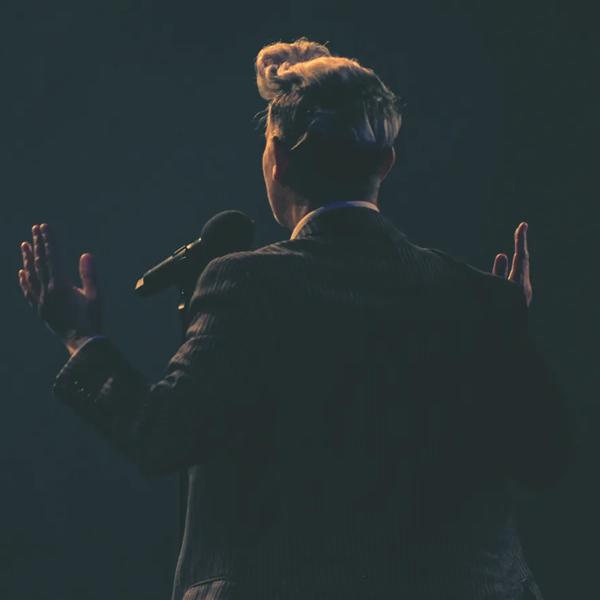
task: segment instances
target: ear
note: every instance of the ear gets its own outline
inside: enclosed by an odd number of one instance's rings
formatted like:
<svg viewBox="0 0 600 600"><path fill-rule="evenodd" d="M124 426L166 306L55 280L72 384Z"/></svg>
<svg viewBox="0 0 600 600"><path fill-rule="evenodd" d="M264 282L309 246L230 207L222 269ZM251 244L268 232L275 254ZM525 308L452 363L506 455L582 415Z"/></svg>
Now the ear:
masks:
<svg viewBox="0 0 600 600"><path fill-rule="evenodd" d="M273 177L275 180L282 184L285 182L285 178L289 167L290 154L289 150L285 145L278 137L274 136L272 139L274 156Z"/></svg>
<svg viewBox="0 0 600 600"><path fill-rule="evenodd" d="M394 165L396 156L394 146L390 146L385 149L383 159L380 167L378 171L378 174L382 182Z"/></svg>

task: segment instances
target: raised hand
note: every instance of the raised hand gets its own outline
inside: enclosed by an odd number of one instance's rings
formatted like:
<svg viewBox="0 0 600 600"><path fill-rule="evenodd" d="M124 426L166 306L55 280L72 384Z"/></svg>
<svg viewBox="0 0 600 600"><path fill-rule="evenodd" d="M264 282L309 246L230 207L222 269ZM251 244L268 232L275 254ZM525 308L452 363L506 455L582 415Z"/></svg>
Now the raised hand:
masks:
<svg viewBox="0 0 600 600"><path fill-rule="evenodd" d="M48 224L32 226L32 243L25 241L20 246L22 254L23 266L18 272L19 283L25 299L52 331L60 337L71 352L82 340L101 333L102 325L102 306L97 284L95 262L93 256L88 253L81 255L79 262L79 270L82 287L76 287L68 278L59 259L56 242Z"/></svg>
<svg viewBox="0 0 600 600"><path fill-rule="evenodd" d="M527 238L528 223L522 221L516 229L514 235L514 251L510 273L508 273L508 256L503 253L496 254L492 269L492 274L515 282L522 287L527 306L531 305L532 297L532 287L530 277L530 265Z"/></svg>

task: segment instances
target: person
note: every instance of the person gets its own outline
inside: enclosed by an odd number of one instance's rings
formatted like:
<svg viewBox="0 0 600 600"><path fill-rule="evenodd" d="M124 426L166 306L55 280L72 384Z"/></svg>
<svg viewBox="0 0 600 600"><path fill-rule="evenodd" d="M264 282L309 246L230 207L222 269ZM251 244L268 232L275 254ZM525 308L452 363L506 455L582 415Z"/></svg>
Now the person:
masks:
<svg viewBox="0 0 600 600"><path fill-rule="evenodd" d="M265 46L255 59L258 90L268 104L262 165L268 200L276 221L292 232L289 239L251 251L233 253L213 260L199 277L190 304L186 339L169 362L163 379L150 385L102 332L102 306L93 255L80 256L81 288L66 277L50 226L33 225L31 242L22 243L23 265L18 277L25 298L66 345L71 356L56 378L53 392L150 477L187 469L189 485L185 530L174 580L172 600L339 600L384 598L489 600L542 597L522 550L513 514L518 493L538 494L559 480L569 463L571 439L563 393L527 332L527 307L532 298L526 223L518 225L510 273L507 254L497 254L490 274L438 250L415 245L378 209L379 188L395 160L394 144L402 122L397 98L375 73L353 59L333 55L326 46L304 39Z"/></svg>

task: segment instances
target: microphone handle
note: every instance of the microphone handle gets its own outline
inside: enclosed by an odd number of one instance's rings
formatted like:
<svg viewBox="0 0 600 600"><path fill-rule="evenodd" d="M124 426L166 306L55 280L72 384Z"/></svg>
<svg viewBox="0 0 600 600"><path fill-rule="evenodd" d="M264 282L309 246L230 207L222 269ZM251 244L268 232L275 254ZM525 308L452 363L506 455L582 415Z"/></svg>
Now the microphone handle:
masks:
<svg viewBox="0 0 600 600"><path fill-rule="evenodd" d="M141 296L150 295L167 287L171 287L176 283L186 284L189 277L187 271L192 260L197 261L197 256L202 247L200 238L179 248L170 256L150 269L140 278L136 284L136 290Z"/></svg>

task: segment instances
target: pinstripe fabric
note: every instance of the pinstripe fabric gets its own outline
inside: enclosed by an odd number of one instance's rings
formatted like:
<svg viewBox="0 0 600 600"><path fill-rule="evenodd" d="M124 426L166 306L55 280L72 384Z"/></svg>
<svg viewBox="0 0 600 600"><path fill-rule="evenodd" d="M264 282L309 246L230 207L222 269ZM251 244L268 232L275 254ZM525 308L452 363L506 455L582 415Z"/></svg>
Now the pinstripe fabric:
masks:
<svg viewBox="0 0 600 600"><path fill-rule="evenodd" d="M186 467L190 478L186 527L174 583L173 600L356 600L397 598L411 600L517 600L536 586L521 549L513 515L512 481L539 490L557 478L566 464L567 440L562 396L526 336L526 308L517 287L432 249L418 247L381 214L365 208L346 207L324 212L305 223L295 239L214 260L200 277L190 308L192 317L186 340L170 361L164 379L149 386L109 340L92 341L66 363L54 384L55 393L150 476ZM496 376L500 357L515 379L517 392ZM536 425L535 444L528 432Z"/></svg>

